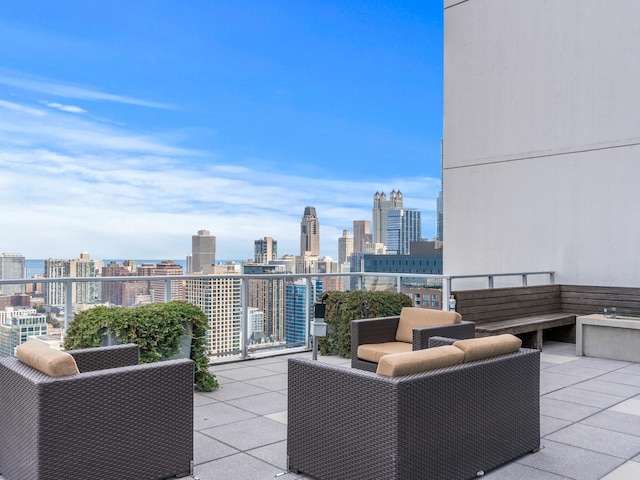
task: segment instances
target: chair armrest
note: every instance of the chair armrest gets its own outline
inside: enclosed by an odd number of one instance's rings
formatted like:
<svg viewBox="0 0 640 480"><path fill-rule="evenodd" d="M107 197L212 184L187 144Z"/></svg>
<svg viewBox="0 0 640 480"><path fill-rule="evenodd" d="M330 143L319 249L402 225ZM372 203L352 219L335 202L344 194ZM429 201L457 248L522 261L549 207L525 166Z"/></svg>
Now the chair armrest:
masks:
<svg viewBox="0 0 640 480"><path fill-rule="evenodd" d="M417 350L429 348L429 338L434 336L443 337L447 337L457 339L466 339L475 337L475 322L460 321L462 322L455 324L441 325L429 327L422 327L413 330L413 350Z"/></svg>
<svg viewBox="0 0 640 480"><path fill-rule="evenodd" d="M73 356L81 373L107 369L133 365L137 365L139 361L139 348L137 344L126 344L120 345L72 350L66 352Z"/></svg>
<svg viewBox="0 0 640 480"><path fill-rule="evenodd" d="M383 317L355 320L351 321L351 354L352 362L358 360L357 353L358 346L364 344L371 344L395 341L396 333L399 321L399 316L393 316L391 317Z"/></svg>
<svg viewBox="0 0 640 480"><path fill-rule="evenodd" d="M447 345L452 345L457 339L447 337L437 336L433 336L428 339L428 348L430 348Z"/></svg>

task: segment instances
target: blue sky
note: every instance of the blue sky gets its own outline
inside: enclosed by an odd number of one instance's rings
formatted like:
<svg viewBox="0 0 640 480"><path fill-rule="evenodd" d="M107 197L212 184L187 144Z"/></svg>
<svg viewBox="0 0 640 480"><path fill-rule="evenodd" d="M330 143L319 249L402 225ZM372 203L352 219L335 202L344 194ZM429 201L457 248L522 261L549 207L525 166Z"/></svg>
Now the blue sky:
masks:
<svg viewBox="0 0 640 480"><path fill-rule="evenodd" d="M433 1L322 0L163 1L7 0L0 9L0 221L3 230L1 252L25 254L28 258L75 258L84 250L94 258L184 258L191 250L191 236L203 228L217 236L217 258L251 259L254 240L268 235L278 240L278 254L299 254L300 222L305 206L315 206L321 225L321 254L337 258L337 238L357 220L370 219L374 192L402 190L406 206L422 211L424 237L434 237L436 199L440 186L440 141L442 134L442 2Z"/></svg>

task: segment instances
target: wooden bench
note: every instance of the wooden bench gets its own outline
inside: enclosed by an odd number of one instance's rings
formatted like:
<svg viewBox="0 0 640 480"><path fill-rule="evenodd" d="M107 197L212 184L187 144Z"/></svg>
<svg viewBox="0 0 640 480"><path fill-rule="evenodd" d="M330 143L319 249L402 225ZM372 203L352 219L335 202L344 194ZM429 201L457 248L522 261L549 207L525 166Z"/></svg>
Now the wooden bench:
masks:
<svg viewBox="0 0 640 480"><path fill-rule="evenodd" d="M575 324L577 316L603 312L604 307L616 306L618 315L640 316L640 288L562 285L543 285L539 286L472 290L462 290L453 292L457 301L456 310L462 314L464 320L476 323L476 336L484 336L511 333L522 338L525 344L542 350L544 332L550 338L563 341L575 342Z"/></svg>
<svg viewBox="0 0 640 480"><path fill-rule="evenodd" d="M542 350L544 330L561 327L568 327L568 331L562 336L575 339L575 327L576 315L569 312L564 312L562 307L560 285L544 285L542 286L505 288L459 291L454 292L457 303L457 310L463 317L465 321L470 321L476 323L476 336L485 336L509 333L520 336L526 345Z"/></svg>

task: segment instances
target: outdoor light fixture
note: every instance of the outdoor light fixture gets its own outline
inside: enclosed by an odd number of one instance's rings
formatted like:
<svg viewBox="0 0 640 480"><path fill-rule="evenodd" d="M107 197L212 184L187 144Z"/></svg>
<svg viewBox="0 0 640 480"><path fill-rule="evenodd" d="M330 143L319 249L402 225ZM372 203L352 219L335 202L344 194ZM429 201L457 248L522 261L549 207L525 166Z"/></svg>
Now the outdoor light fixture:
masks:
<svg viewBox="0 0 640 480"><path fill-rule="evenodd" d="M312 359L317 360L318 343L317 339L321 337L326 337L327 333L327 323L324 321L326 308L325 300L329 297L329 293L324 293L321 298L321 301L314 304L314 319L311 323L311 330L313 337L313 342Z"/></svg>

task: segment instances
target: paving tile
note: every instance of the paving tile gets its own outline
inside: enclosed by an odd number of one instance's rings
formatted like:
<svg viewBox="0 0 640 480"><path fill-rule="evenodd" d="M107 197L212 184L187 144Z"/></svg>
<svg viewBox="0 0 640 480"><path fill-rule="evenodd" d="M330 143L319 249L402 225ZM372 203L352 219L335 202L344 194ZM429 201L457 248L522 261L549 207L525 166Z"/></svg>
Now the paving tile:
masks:
<svg viewBox="0 0 640 480"><path fill-rule="evenodd" d="M574 424L549 435L545 439L559 442L625 459L629 459L640 453L640 437L617 432L583 424Z"/></svg>
<svg viewBox="0 0 640 480"><path fill-rule="evenodd" d="M216 399L209 396L207 394L212 392L204 392L200 393L194 393L194 406L198 406L217 402L217 400Z"/></svg>
<svg viewBox="0 0 640 480"><path fill-rule="evenodd" d="M561 364L575 361L579 358L575 357L570 357L562 355L557 355L550 353L541 352L540 358L541 362L544 362L552 364Z"/></svg>
<svg viewBox="0 0 640 480"><path fill-rule="evenodd" d="M558 400L545 396L540 398L540 413L543 415L563 420L574 422L578 421L595 414L599 412L600 409L584 405L580 405Z"/></svg>
<svg viewBox="0 0 640 480"><path fill-rule="evenodd" d="M549 434L566 427L574 422L567 420L565 420L544 415L540 415L540 434L542 438Z"/></svg>
<svg viewBox="0 0 640 480"><path fill-rule="evenodd" d="M592 379L573 385L573 388L598 392L605 393L622 397L630 398L640 394L640 386L628 385L604 381L599 379Z"/></svg>
<svg viewBox="0 0 640 480"><path fill-rule="evenodd" d="M283 411L287 408L287 395L277 392L269 392L266 393L230 400L227 403L244 410L260 415L270 414Z"/></svg>
<svg viewBox="0 0 640 480"><path fill-rule="evenodd" d="M227 457L196 466L193 473L201 480L261 480L274 479L274 476L282 472L279 468L262 461L245 453L241 453ZM287 480L300 477L293 475L284 475L276 478L279 480Z"/></svg>
<svg viewBox="0 0 640 480"><path fill-rule="evenodd" d="M622 369L631 365L633 365L632 362L608 359L603 359L595 357L586 357L577 357L576 363L574 365L582 367L589 368L611 371L618 370Z"/></svg>
<svg viewBox="0 0 640 480"><path fill-rule="evenodd" d="M255 417L256 415L247 411L221 402L194 407L194 423L195 429L199 431L211 427L240 421Z"/></svg>
<svg viewBox="0 0 640 480"><path fill-rule="evenodd" d="M288 386L288 378L286 373L284 374L278 374L266 377L254 379L246 380L245 383L261 387L262 388L273 391L277 391L286 390Z"/></svg>
<svg viewBox="0 0 640 480"><path fill-rule="evenodd" d="M605 393L597 392L570 387L555 391L545 395L545 398L560 400L576 404L585 405L600 408L607 408L624 400L624 397L617 396Z"/></svg>
<svg viewBox="0 0 640 480"><path fill-rule="evenodd" d="M625 462L623 459L584 449L565 444L543 439L541 449L538 453L519 458L518 463L569 478L583 480L598 480Z"/></svg>
<svg viewBox="0 0 640 480"><path fill-rule="evenodd" d="M287 411L283 411L281 412L277 412L272 414L266 415L264 417L281 423L285 425L289 424L288 423L288 418Z"/></svg>
<svg viewBox="0 0 640 480"><path fill-rule="evenodd" d="M635 480L640 479L640 463L630 461L625 463L601 479L604 480Z"/></svg>
<svg viewBox="0 0 640 480"><path fill-rule="evenodd" d="M240 398L247 396L256 395L262 393L267 393L269 390L244 382L234 382L227 384L222 384L219 388L212 392L205 393L205 395L215 400L221 401L225 401L233 399Z"/></svg>
<svg viewBox="0 0 640 480"><path fill-rule="evenodd" d="M629 374L636 375L640 376L640 363L633 363L628 366L620 370L620 373L624 373Z"/></svg>
<svg viewBox="0 0 640 480"><path fill-rule="evenodd" d="M550 353L554 354L567 356L574 357L576 356L576 345L571 343L561 342L545 342L543 346L545 353Z"/></svg>
<svg viewBox="0 0 640 480"><path fill-rule="evenodd" d="M248 367L225 370L223 373L223 376L234 380L241 381L251 379L264 377L277 374L275 372L258 367L250 366L246 366Z"/></svg>
<svg viewBox="0 0 640 480"><path fill-rule="evenodd" d="M279 361L274 363L260 364L260 368L278 373L282 373L286 374L288 371L288 366L287 362L281 361Z"/></svg>
<svg viewBox="0 0 640 480"><path fill-rule="evenodd" d="M628 399L610 408L610 410L633 415L640 416L640 399Z"/></svg>
<svg viewBox="0 0 640 480"><path fill-rule="evenodd" d="M541 370L540 387L540 393L543 395L562 388L573 385L584 380L582 379L578 379L569 375L558 374L550 372L549 369Z"/></svg>
<svg viewBox="0 0 640 480"><path fill-rule="evenodd" d="M243 451L256 448L281 441L286 440L287 430L286 426L278 422L262 417L255 418L211 428L201 432L233 447Z"/></svg>
<svg viewBox="0 0 640 480"><path fill-rule="evenodd" d="M553 473L547 472L521 464L516 461L505 465L497 469L486 472L482 479L497 480L569 480L569 477L561 476Z"/></svg>
<svg viewBox="0 0 640 480"><path fill-rule="evenodd" d="M194 463L197 465L221 458L239 453L239 451L212 438L199 432L194 432Z"/></svg>
<svg viewBox="0 0 640 480"><path fill-rule="evenodd" d="M286 457L287 459L287 440L249 450L245 452L265 462L275 466L285 471L287 467Z"/></svg>
<svg viewBox="0 0 640 480"><path fill-rule="evenodd" d="M545 373L551 373L571 376L579 380L585 380L601 376L609 372L607 370L583 367L576 365L577 362L568 362L568 363L557 365L546 370Z"/></svg>
<svg viewBox="0 0 640 480"><path fill-rule="evenodd" d="M620 371L612 372L606 374L599 377L599 380L604 381L623 384L625 385L640 386L640 374L624 373L621 371L626 369L621 369Z"/></svg>
<svg viewBox="0 0 640 480"><path fill-rule="evenodd" d="M594 415L580 421L581 424L588 425L632 435L640 436L640 416L607 409Z"/></svg>

